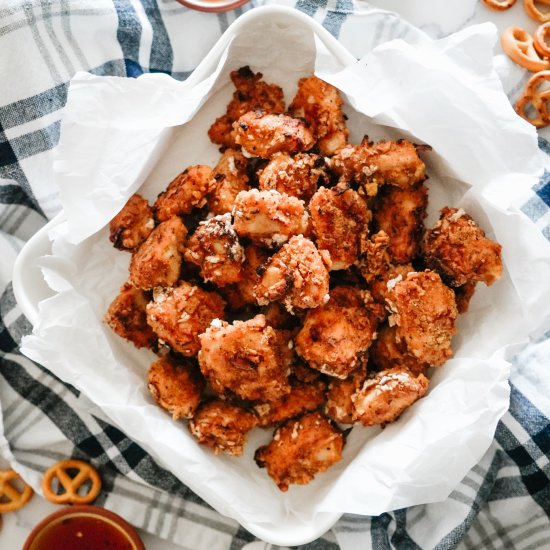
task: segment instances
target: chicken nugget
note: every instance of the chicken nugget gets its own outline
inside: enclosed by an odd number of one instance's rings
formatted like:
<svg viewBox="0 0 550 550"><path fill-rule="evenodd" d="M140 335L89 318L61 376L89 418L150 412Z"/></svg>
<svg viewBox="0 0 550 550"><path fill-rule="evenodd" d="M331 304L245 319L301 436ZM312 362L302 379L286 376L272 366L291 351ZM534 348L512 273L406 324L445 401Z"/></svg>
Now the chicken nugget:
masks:
<svg viewBox="0 0 550 550"><path fill-rule="evenodd" d="M164 355L151 365L148 372L148 388L155 401L164 409L169 412L174 420L182 418L191 418L200 403L205 383L196 364L187 359L176 359L169 355Z"/></svg>
<svg viewBox="0 0 550 550"><path fill-rule="evenodd" d="M158 288L154 290L153 299L146 307L147 321L159 338L173 350L187 357L196 355L200 348L199 335L203 333L214 319L224 319L224 303L221 297L215 292L209 292L182 280L173 288Z"/></svg>
<svg viewBox="0 0 550 550"><path fill-rule="evenodd" d="M257 419L255 415L242 407L223 400L215 399L201 404L188 424L190 432L197 438L198 442L212 449L215 454L223 452L229 455L236 456L242 455L244 446L246 442L246 434L257 425Z"/></svg>
<svg viewBox="0 0 550 550"><path fill-rule="evenodd" d="M291 484L307 484L319 473L323 472L341 460L344 443L343 435L331 422L318 412L314 412L305 415L301 418L289 421L276 430L272 441L267 445L256 449L255 460L259 467L266 468L268 474L278 486L281 491L286 492Z"/></svg>
<svg viewBox="0 0 550 550"><path fill-rule="evenodd" d="M109 225L110 235L108 236L116 249L134 251L148 238L155 225L153 215L153 211L147 200L137 193L132 195L121 210L111 221Z"/></svg>
<svg viewBox="0 0 550 550"><path fill-rule="evenodd" d="M383 231L379 231L370 237L363 235L359 243L359 257L356 264L362 276L367 283L371 284L386 274L391 264L391 257L388 250L390 243L390 237Z"/></svg>
<svg viewBox="0 0 550 550"><path fill-rule="evenodd" d="M345 424L353 424L353 420L354 409L352 397L362 386L366 378L366 369L359 368L344 379L332 379L328 386L327 396L324 413L331 419L337 422Z"/></svg>
<svg viewBox="0 0 550 550"><path fill-rule="evenodd" d="M353 419L366 426L383 425L394 421L411 405L426 394L429 384L428 379L422 374L416 376L405 368L396 368L376 373L373 377L366 380L360 390L355 393L352 398L354 409Z"/></svg>

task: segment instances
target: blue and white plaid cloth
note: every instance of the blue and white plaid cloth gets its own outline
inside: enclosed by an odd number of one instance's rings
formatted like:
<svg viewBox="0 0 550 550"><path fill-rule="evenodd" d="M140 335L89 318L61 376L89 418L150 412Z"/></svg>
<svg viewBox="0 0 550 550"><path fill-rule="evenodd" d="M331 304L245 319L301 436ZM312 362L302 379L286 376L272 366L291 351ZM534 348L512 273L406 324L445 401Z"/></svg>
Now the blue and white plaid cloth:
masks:
<svg viewBox="0 0 550 550"><path fill-rule="evenodd" d="M59 211L60 203L52 169L53 151L59 139L60 119L70 79L78 69L96 74L135 77L145 72L163 72L184 80L231 22L249 8L269 2L253 2L240 9L217 15L191 11L172 0L10 0L0 3L0 399L0 454L38 477L52 461L70 456L86 459L99 468L105 485L98 504L122 513L131 523L156 535L194 549L224 550L268 548L234 522L216 513L114 426L82 395L19 353L19 341L32 329L15 302L10 280L14 258L30 236ZM550 333L533 342L516 357L512 372L510 409L499 424L491 448L444 502L388 512L378 517L344 516L326 536L300 548L354 550L358 548L391 549L550 549ZM294 6L319 21L358 58L388 39L399 37L413 42L424 34L393 14L372 8L366 2L347 0L291 0L282 3ZM550 168L525 200L523 210L550 239ZM511 100L515 99L527 77L518 71L502 79ZM550 156L550 135L540 132L540 148Z"/></svg>

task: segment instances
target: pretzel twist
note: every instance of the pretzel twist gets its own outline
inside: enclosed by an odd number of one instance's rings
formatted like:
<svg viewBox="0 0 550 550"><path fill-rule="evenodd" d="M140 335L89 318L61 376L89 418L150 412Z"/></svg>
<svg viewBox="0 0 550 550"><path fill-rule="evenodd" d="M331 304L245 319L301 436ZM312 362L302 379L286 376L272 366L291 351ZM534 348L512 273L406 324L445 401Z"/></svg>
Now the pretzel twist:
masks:
<svg viewBox="0 0 550 550"><path fill-rule="evenodd" d="M524 30L518 27L509 27L502 33L501 40L502 47L505 52L514 62L532 72L537 72L550 69L550 60L544 60L540 58L533 45L533 38Z"/></svg>
<svg viewBox="0 0 550 550"><path fill-rule="evenodd" d="M19 474L13 470L7 470L3 471L0 471L0 513L10 512L18 509L24 506L29 501L33 494L32 488L24 482ZM21 491L10 482L18 480L23 484L23 488ZM8 502L3 502L6 498Z"/></svg>
<svg viewBox="0 0 550 550"><path fill-rule="evenodd" d="M550 89L541 90L540 86L545 82L550 82L550 70L542 71L532 76L529 80L522 94L516 104L515 110L520 116L538 128L546 126L550 124L550 113L548 107L548 103L550 100ZM527 114L526 109L530 106L534 110L535 116L531 117Z"/></svg>
<svg viewBox="0 0 550 550"><path fill-rule="evenodd" d="M96 470L91 466L85 462L78 460L63 460L50 467L44 474L41 485L45 498L51 502L62 504L68 503L79 504L91 503L98 495L101 489L101 480ZM60 494L56 494L52 488L52 482L56 477L65 491ZM88 480L91 484L89 490L84 494L79 494L79 490ZM69 470L77 470L76 476L71 477L68 473Z"/></svg>
<svg viewBox="0 0 550 550"><path fill-rule="evenodd" d="M533 36L533 44L535 49L541 58L550 58L550 48L547 43L546 38L550 36L550 21L539 26L535 32Z"/></svg>
<svg viewBox="0 0 550 550"><path fill-rule="evenodd" d="M527 15L536 21L540 23L545 23L550 21L550 11L543 13L536 7L536 3L544 5L550 6L550 0L524 0L524 8Z"/></svg>
<svg viewBox="0 0 550 550"><path fill-rule="evenodd" d="M516 2L516 0L482 0L483 3L489 8L493 10L500 11L504 11L512 7Z"/></svg>

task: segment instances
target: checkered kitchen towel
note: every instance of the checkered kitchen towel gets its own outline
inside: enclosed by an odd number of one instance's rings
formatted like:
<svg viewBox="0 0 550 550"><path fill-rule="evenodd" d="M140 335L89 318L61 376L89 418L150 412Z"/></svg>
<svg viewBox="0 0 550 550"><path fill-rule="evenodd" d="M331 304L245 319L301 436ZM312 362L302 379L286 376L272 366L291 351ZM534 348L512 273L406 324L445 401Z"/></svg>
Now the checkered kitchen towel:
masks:
<svg viewBox="0 0 550 550"><path fill-rule="evenodd" d="M232 521L216 513L109 422L85 397L18 353L19 340L32 329L15 304L10 278L14 259L26 240L61 208L52 168L52 152L58 141L61 110L65 102L69 80L78 69L96 74L135 77L144 72L163 72L184 80L230 23L246 9L265 2L252 2L248 7L217 15L193 12L169 0L5 0L0 3L0 398L1 409L0 450L37 488L42 471L53 462L69 456L86 459L99 467L105 485L98 504L122 512L133 524L188 548L217 550L267 547ZM510 410L498 425L493 445L445 502L399 510L373 518L345 515L325 537L303 547L312 549L403 548L550 549L550 334L546 334L516 357L513 372ZM411 41L423 39L423 34L396 16L350 0L279 2L294 5L320 22L358 58L383 41L396 37ZM550 172L546 173L525 201L524 210L550 239ZM525 82L525 73L510 71L503 80L512 100ZM550 155L550 144L541 132L540 148Z"/></svg>

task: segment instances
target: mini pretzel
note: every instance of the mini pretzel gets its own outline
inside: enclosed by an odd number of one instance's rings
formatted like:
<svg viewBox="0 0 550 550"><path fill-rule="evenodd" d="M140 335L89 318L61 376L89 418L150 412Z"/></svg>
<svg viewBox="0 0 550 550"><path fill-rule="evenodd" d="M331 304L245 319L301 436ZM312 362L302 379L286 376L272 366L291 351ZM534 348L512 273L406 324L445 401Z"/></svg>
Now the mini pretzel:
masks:
<svg viewBox="0 0 550 550"><path fill-rule="evenodd" d="M482 0L483 2L488 8L499 11L503 11L508 9L512 7L516 2L516 0Z"/></svg>
<svg viewBox="0 0 550 550"><path fill-rule="evenodd" d="M502 48L511 59L519 65L532 72L536 72L544 70L550 69L550 61L541 59L537 53L533 45L533 38L524 30L518 27L509 27L503 33L501 37Z"/></svg>
<svg viewBox="0 0 550 550"><path fill-rule="evenodd" d="M535 49L540 56L544 58L550 58L550 48L546 40L547 37L550 37L550 21L539 26L535 32L533 36L533 44Z"/></svg>
<svg viewBox="0 0 550 550"><path fill-rule="evenodd" d="M101 489L101 480L96 470L91 466L85 462L78 460L63 460L50 467L44 474L41 485L45 498L51 502L64 504L66 503L83 504L92 502L98 495ZM65 492L59 494L55 493L51 486L52 482L56 477ZM88 480L91 484L89 490L84 494L79 494L79 490ZM72 478L68 473L69 470L76 470L77 474Z"/></svg>
<svg viewBox="0 0 550 550"><path fill-rule="evenodd" d="M537 21L541 23L550 22L550 11L543 13L537 8L535 4L537 3L545 5L550 6L550 0L524 0L524 8L528 16Z"/></svg>
<svg viewBox="0 0 550 550"><path fill-rule="evenodd" d="M30 499L33 494L32 488L24 482L19 474L13 470L7 470L3 471L0 471L0 513L10 512L18 509L24 506ZM18 480L23 484L22 492L10 482Z"/></svg>
<svg viewBox="0 0 550 550"><path fill-rule="evenodd" d="M528 82L521 96L516 104L515 110L520 116L537 127L540 128L550 124L550 115L548 109L548 101L550 101L550 89L542 90L539 87L546 81L550 82L550 70L542 71L532 76ZM526 112L529 104L535 112L535 117L529 117Z"/></svg>

